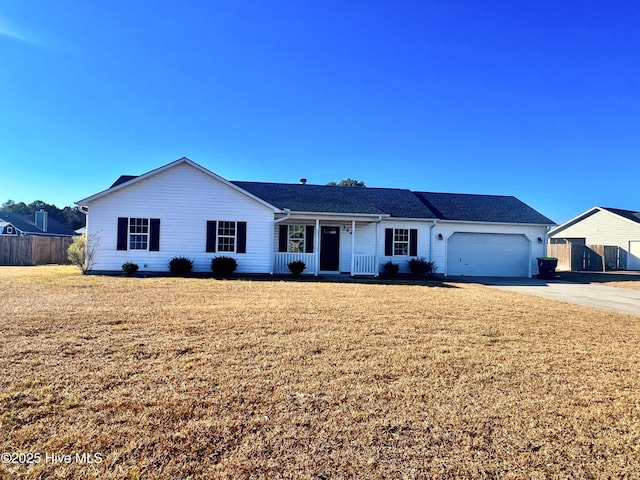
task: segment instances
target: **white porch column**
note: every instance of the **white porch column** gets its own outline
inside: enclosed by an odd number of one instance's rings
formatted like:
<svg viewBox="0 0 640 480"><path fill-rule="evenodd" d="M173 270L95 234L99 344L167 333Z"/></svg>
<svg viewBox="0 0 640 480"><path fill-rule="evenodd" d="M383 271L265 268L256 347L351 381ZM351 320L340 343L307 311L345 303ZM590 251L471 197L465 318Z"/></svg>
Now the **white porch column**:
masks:
<svg viewBox="0 0 640 480"><path fill-rule="evenodd" d="M381 216L379 218L375 225L375 277L379 277L379 254L378 250L379 246L379 228L381 220Z"/></svg>
<svg viewBox="0 0 640 480"><path fill-rule="evenodd" d="M319 243L320 235L319 228L320 230L319 221L318 217L315 222L314 239L315 266L315 271L314 275L317 276L319 275L320 265L319 266L320 260L320 247Z"/></svg>
<svg viewBox="0 0 640 480"><path fill-rule="evenodd" d="M272 228L270 246L270 269L269 274L272 275L274 274L275 252L275 233L276 225L275 220L274 220Z"/></svg>
<svg viewBox="0 0 640 480"><path fill-rule="evenodd" d="M352 276L354 275L355 267L355 224L356 226L355 220L352 220L351 225L351 232L352 236L351 245L351 268L350 275Z"/></svg>

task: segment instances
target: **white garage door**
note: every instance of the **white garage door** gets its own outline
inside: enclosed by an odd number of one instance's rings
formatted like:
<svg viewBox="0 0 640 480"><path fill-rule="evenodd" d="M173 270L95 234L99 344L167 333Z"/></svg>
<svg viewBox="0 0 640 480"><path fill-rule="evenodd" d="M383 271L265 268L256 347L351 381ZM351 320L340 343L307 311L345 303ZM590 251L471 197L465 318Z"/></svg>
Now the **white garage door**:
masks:
<svg viewBox="0 0 640 480"><path fill-rule="evenodd" d="M629 241L629 252L627 270L640 270L640 241Z"/></svg>
<svg viewBox="0 0 640 480"><path fill-rule="evenodd" d="M447 240L447 275L486 276L501 276L524 277L529 276L529 241L524 235L518 234L459 233L455 233Z"/></svg>

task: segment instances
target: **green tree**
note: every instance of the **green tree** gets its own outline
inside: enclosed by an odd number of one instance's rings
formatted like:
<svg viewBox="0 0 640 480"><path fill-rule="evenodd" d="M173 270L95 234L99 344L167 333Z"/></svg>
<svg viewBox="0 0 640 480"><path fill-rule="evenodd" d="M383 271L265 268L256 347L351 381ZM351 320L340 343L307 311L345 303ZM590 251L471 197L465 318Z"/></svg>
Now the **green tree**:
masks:
<svg viewBox="0 0 640 480"><path fill-rule="evenodd" d="M13 213L18 214L28 214L32 213L27 205L23 202L16 203L15 201L9 199L2 204L1 210L4 211Z"/></svg>
<svg viewBox="0 0 640 480"><path fill-rule="evenodd" d="M84 213L77 207L71 207L67 206L61 211L63 220L60 221L74 230L76 230L86 225L86 217Z"/></svg>
<svg viewBox="0 0 640 480"><path fill-rule="evenodd" d="M64 207L64 209L59 209L57 206L49 204L41 200L37 200L27 205L23 202L16 202L10 199L2 204L0 210L17 214L32 215L37 211L42 209L48 212L50 218L54 219L63 224L75 230L85 225L85 215L76 207Z"/></svg>
<svg viewBox="0 0 640 480"><path fill-rule="evenodd" d="M351 187L366 187L365 182L349 178L345 179L344 179L337 183L334 181L327 183L328 186Z"/></svg>

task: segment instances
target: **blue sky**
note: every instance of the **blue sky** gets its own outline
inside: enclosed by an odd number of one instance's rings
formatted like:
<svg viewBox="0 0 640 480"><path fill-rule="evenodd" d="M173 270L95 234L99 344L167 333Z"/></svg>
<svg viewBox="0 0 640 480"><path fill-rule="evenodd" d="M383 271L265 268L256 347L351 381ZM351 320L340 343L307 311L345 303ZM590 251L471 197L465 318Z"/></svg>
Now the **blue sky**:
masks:
<svg viewBox="0 0 640 480"><path fill-rule="evenodd" d="M625 1L397 1L355 0L191 1L172 2L128 1L5 0L0 7L0 202L42 200L62 207L108 187L120 174L140 174L184 156L231 180L297 182L301 176L320 184L349 177L364 180L368 186L408 188L416 190L514 195L559 223L595 205L639 210L640 148L640 3Z"/></svg>

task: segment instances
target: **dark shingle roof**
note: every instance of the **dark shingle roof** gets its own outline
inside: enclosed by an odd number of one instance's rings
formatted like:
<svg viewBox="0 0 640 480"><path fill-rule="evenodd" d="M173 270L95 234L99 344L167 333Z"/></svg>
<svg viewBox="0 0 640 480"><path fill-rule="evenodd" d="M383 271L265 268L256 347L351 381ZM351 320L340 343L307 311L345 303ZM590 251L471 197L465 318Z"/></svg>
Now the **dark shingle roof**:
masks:
<svg viewBox="0 0 640 480"><path fill-rule="evenodd" d="M122 175L108 188L110 189L134 179L138 177L134 175Z"/></svg>
<svg viewBox="0 0 640 480"><path fill-rule="evenodd" d="M45 232L36 226L34 216L30 215L17 214L9 212L0 212L0 219L10 223L19 230L25 233L36 235L48 235L71 236L75 235L74 230L59 222L49 216L47 220L47 231Z"/></svg>
<svg viewBox="0 0 640 480"><path fill-rule="evenodd" d="M405 189L397 189L358 187L344 187L317 185L289 184L234 181L232 183L278 208L301 212L366 214L379 215L389 215L400 218L437 218L435 214L410 191Z"/></svg>
<svg viewBox="0 0 640 480"><path fill-rule="evenodd" d="M513 196L479 195L424 192L414 192L417 197L443 220L451 220L502 223L539 224L554 224L554 222Z"/></svg>
<svg viewBox="0 0 640 480"><path fill-rule="evenodd" d="M233 181L231 183L278 208L299 212L387 215L398 218L416 218L499 223L540 224L552 225L554 222L513 196L507 196L418 192L402 189L359 187L341 187L320 185ZM138 177L129 175L121 175L110 188L123 184Z"/></svg>
<svg viewBox="0 0 640 480"><path fill-rule="evenodd" d="M640 223L640 212L630 211L631 210L617 209L613 208L599 207L608 211L618 215L635 222Z"/></svg>

